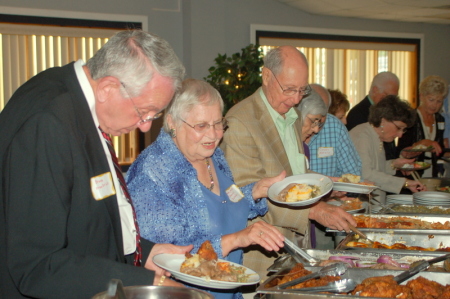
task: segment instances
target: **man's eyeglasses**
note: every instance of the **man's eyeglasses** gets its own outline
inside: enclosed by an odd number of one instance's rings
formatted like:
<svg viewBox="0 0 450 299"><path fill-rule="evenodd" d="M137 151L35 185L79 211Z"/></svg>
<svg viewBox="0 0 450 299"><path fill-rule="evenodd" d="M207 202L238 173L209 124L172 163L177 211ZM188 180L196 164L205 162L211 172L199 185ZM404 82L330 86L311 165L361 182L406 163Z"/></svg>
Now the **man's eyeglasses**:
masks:
<svg viewBox="0 0 450 299"><path fill-rule="evenodd" d="M320 128L322 128L324 124L324 122L322 122L319 120L318 119L314 120L310 118L307 116L306 116L311 122L312 123L311 128L314 128L318 126Z"/></svg>
<svg viewBox="0 0 450 299"><path fill-rule="evenodd" d="M309 84L297 90L298 89L292 89L290 88L284 89L275 75L272 71L271 71L274 77L282 90L283 94L287 96L292 96L298 93L303 96L309 95L311 92L311 88Z"/></svg>
<svg viewBox="0 0 450 299"><path fill-rule="evenodd" d="M390 122L393 123L397 129L397 130L402 132L403 135L407 130L407 128L402 128L400 127L392 121Z"/></svg>
<svg viewBox="0 0 450 299"><path fill-rule="evenodd" d="M194 129L195 131L199 133L203 133L207 132L210 128L211 126L217 131L222 131L226 129L227 127L228 122L227 121L224 117L222 120L211 125L207 123L201 123L193 125L188 124L187 122L181 119L182 121L190 127Z"/></svg>
<svg viewBox="0 0 450 299"><path fill-rule="evenodd" d="M148 113L141 113L135 104L132 98L128 92L126 88L124 83L121 82L122 85L128 97L131 101L140 119L138 125L141 125L155 120L159 118L163 115L163 111L159 112L152 116L147 116L145 119L143 116Z"/></svg>

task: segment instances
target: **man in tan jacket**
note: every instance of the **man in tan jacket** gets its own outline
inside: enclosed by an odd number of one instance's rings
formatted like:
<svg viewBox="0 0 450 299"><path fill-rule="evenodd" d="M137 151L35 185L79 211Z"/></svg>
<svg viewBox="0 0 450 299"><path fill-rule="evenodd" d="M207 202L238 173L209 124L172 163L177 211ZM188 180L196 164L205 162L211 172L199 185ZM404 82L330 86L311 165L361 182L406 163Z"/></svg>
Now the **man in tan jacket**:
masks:
<svg viewBox="0 0 450 299"><path fill-rule="evenodd" d="M311 92L308 83L308 63L305 56L294 47L288 46L283 46L270 51L265 57L262 75L263 85L254 94L232 107L226 115L229 125L223 139L222 147L233 174L236 183L241 186L257 181L262 178L277 175L284 170L288 176L307 172L307 163L305 158L301 136L302 122L299 115L293 107L299 104L302 98ZM302 247L310 247L309 234L309 220L315 220L327 227L349 231L348 223L356 225L351 215L340 208L321 202L309 207L292 207L278 206L269 201L269 212L261 219L279 228L286 238L296 242ZM256 271L264 278L267 273L267 269L272 263L277 253L269 253L259 246L253 246L248 249L244 255L244 265Z"/></svg>

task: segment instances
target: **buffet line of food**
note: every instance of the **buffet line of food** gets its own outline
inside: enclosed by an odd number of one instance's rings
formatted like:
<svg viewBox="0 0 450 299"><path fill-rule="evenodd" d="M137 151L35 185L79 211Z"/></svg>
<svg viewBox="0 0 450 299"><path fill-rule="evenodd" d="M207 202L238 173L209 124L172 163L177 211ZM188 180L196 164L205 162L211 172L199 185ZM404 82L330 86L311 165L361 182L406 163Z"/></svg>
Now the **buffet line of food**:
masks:
<svg viewBox="0 0 450 299"><path fill-rule="evenodd" d="M382 298L450 298L450 217L439 215L416 215L400 216L385 214L370 215L366 214L354 214L359 229L366 235L367 240L354 233L348 234L335 250L300 249L303 253L295 257L295 252L280 258L268 269L273 272L268 279L261 283L257 291L260 298L270 299L279 298L353 298L357 297ZM342 273L323 273L312 279L296 283L295 280L313 273L319 273L328 267L338 264L345 264L346 270ZM395 278L404 274L412 271L411 275L400 283ZM440 259L438 263L426 264L434 259ZM282 286L288 283L287 287Z"/></svg>
<svg viewBox="0 0 450 299"><path fill-rule="evenodd" d="M328 203L340 206L354 215L359 230L364 234L366 239L354 232L348 234L334 250L304 249L299 248L300 254L294 250L288 250L289 254L280 257L269 269L269 278L261 283L257 290L257 297L266 299L291 298L355 298L359 297L374 298L450 298L450 206L432 205L427 206L416 204L397 204L383 205L374 214L368 204L357 199ZM333 190L370 194L374 189L366 184L359 184L350 177L333 184L339 186ZM344 264L346 269L340 273L326 270L336 264ZM342 232L327 229L328 233L342 234Z"/></svg>
<svg viewBox="0 0 450 299"><path fill-rule="evenodd" d="M290 240L285 240L285 249L287 253L282 255L267 269L269 278L263 281L257 273L246 267L219 259L208 240L204 243L196 254L178 255L159 254L152 259L159 266L170 272L173 277L190 284L216 289L231 289L251 285L258 285L255 298L268 299L289 298L365 298L450 299L450 207L396 204L383 205L375 215L367 203L357 199L348 199L344 201L337 200L328 202L343 208L353 214L360 234L353 232L346 235L334 250L305 249L299 248ZM317 174L305 174L287 178L271 186L268 191L269 199L276 204L290 206L307 206L315 203L325 194L333 190L369 194L377 187L367 183L359 183L359 178L349 175L334 183L327 177ZM343 234L339 231L326 230L332 234Z"/></svg>

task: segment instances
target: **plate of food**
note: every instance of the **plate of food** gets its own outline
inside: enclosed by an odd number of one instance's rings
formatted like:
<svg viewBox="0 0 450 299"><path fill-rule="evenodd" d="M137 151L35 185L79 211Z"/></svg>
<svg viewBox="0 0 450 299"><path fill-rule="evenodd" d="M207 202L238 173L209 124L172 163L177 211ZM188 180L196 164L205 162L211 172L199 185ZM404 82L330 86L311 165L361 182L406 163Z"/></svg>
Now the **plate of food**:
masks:
<svg viewBox="0 0 450 299"><path fill-rule="evenodd" d="M196 254L158 254L153 257L153 262L158 266L170 272L173 277L180 280L197 286L201 286L214 289L234 289L246 285L254 285L260 281L260 276L252 270L244 266L231 262L217 258L217 255L212 247L210 241L205 241L201 246Z"/></svg>
<svg viewBox="0 0 450 299"><path fill-rule="evenodd" d="M432 146L427 146L420 144L415 146L403 149L402 151L409 152L428 152L433 150L435 148Z"/></svg>
<svg viewBox="0 0 450 299"><path fill-rule="evenodd" d="M368 194L372 192L374 190L378 188L379 187L374 185L371 183L365 182L361 182L361 177L357 175L351 174L343 174L341 178L340 178L338 182L334 182L333 186L333 190L338 191L349 192L353 193Z"/></svg>
<svg viewBox="0 0 450 299"><path fill-rule="evenodd" d="M329 201L326 203L333 205L338 206L342 208L349 213L355 213L367 209L369 203L365 202L361 202L358 198L346 198L348 199L338 201L334 200Z"/></svg>
<svg viewBox="0 0 450 299"><path fill-rule="evenodd" d="M430 163L422 162L415 162L411 164L405 164L401 167L397 169L402 170L409 171L422 170L427 169L431 167L431 165Z"/></svg>
<svg viewBox="0 0 450 299"><path fill-rule="evenodd" d="M450 186L445 186L441 187L436 187L436 191L445 192L450 193Z"/></svg>
<svg viewBox="0 0 450 299"><path fill-rule="evenodd" d="M295 206L305 206L310 205L316 202L321 198L332 190L333 186L332 180L328 177L320 174L312 173L308 173L287 177L283 180L275 183L268 189L268 196L273 202L284 205Z"/></svg>

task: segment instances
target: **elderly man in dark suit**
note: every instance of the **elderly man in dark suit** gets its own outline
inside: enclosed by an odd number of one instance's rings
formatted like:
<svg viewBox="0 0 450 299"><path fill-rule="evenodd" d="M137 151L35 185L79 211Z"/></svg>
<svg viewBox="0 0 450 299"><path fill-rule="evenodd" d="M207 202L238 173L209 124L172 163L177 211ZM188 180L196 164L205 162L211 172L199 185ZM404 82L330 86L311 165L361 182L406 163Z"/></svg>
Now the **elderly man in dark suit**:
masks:
<svg viewBox="0 0 450 299"><path fill-rule="evenodd" d="M365 98L350 110L347 116L347 124L346 126L349 131L356 126L368 121L370 107L376 104L388 95L398 95L399 87L400 83L398 78L393 72L380 72L373 78L369 93ZM388 160L397 158L395 144L394 142L385 142L384 147L386 155L386 159Z"/></svg>
<svg viewBox="0 0 450 299"><path fill-rule="evenodd" d="M179 247L166 244L153 244L140 238L138 227L134 221L134 211L120 172L115 170L117 159L110 145L110 135L118 136L138 128L142 131L148 131L152 122L172 99L184 75L184 69L168 43L159 37L137 30L119 32L85 64L82 60L47 70L32 78L16 91L0 115L0 153L1 159L0 202L0 298L89 298L105 289L111 278L121 279L125 285L143 285L160 284L176 286L181 284L165 278L163 270L157 268L151 261L154 254L164 252L185 253L193 246Z"/></svg>

